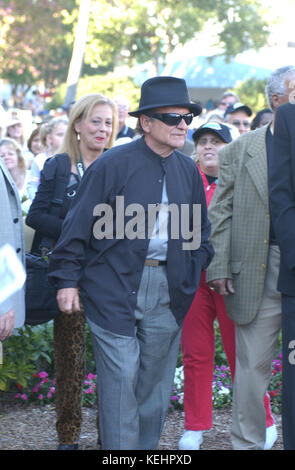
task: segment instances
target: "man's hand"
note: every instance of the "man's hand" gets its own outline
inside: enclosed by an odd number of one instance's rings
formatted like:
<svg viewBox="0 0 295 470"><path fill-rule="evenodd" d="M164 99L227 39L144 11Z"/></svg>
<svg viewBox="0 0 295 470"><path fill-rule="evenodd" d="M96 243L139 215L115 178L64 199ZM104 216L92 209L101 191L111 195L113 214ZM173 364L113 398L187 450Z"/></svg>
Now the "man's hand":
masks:
<svg viewBox="0 0 295 470"><path fill-rule="evenodd" d="M233 282L232 279L226 278L222 279L220 279L211 281L208 283L211 289L212 289L222 295L225 295L234 294Z"/></svg>
<svg viewBox="0 0 295 470"><path fill-rule="evenodd" d="M4 341L7 337L11 335L14 328L15 318L14 310L10 309L9 311L4 314L0 316L0 341Z"/></svg>
<svg viewBox="0 0 295 470"><path fill-rule="evenodd" d="M58 291L57 296L57 300L60 311L67 314L70 314L81 310L80 308L79 295L78 288L64 288L59 290Z"/></svg>

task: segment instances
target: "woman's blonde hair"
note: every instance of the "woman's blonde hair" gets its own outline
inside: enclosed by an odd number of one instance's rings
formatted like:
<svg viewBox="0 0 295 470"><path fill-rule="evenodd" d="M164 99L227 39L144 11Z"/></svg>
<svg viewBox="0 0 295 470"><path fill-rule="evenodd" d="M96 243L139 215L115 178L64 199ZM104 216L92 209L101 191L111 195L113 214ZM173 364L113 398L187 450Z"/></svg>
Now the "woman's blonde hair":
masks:
<svg viewBox="0 0 295 470"><path fill-rule="evenodd" d="M46 140L48 135L50 135L57 126L61 124L68 125L68 119L65 117L56 117L51 119L47 122L43 123L40 128L40 142L42 146L42 147L46 148L47 146Z"/></svg>
<svg viewBox="0 0 295 470"><path fill-rule="evenodd" d="M13 139L9 137L5 137L0 140L0 149L3 145L7 145L13 148L16 152L18 159L18 167L21 171L25 172L26 170L26 164L25 159L22 152L21 146Z"/></svg>
<svg viewBox="0 0 295 470"><path fill-rule="evenodd" d="M109 140L107 148L112 147L117 134L118 123L117 108L111 99L101 94L89 94L80 98L72 107L70 111L68 126L60 149L58 150L62 153L67 153L74 164L79 161L81 156L80 153L78 135L75 129L75 124L85 119L89 116L96 105L106 104L112 109L112 133Z"/></svg>

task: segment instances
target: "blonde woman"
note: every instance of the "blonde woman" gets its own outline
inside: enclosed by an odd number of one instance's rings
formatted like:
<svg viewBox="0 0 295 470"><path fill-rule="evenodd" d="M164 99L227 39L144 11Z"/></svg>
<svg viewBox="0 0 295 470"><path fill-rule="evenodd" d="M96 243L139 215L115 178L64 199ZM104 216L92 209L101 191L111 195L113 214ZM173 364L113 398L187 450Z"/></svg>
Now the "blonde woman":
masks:
<svg viewBox="0 0 295 470"><path fill-rule="evenodd" d="M60 149L61 153L46 161L41 176L41 182L27 218L27 224L36 230L36 235L33 245L32 252L38 252L44 236L52 238L53 242L57 240L61 232L62 224L77 190L84 172L93 161L100 157L104 150L112 146L117 132L117 109L111 100L99 94L91 94L83 97L74 104L70 112L68 126ZM85 346L84 341L85 317L83 312L78 312L72 315L61 313L54 323L54 346L55 350L57 430L59 441L59 450L68 450L77 449L81 425L81 393L84 376L84 354ZM59 216L48 215L54 195L57 177L67 174L63 202L60 208Z"/></svg>
<svg viewBox="0 0 295 470"><path fill-rule="evenodd" d="M11 175L13 180L15 183L18 190L19 197L22 202L22 209L26 212L28 211L30 204L26 189L28 177L28 173L26 169L26 163L20 146L15 140L8 137L6 137L0 140L0 156Z"/></svg>

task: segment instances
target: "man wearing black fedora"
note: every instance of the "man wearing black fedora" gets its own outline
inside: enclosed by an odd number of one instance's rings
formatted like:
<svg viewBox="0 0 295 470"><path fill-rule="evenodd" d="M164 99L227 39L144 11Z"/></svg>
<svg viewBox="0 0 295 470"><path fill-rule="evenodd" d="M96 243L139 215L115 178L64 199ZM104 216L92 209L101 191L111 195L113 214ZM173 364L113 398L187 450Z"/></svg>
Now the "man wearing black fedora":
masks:
<svg viewBox="0 0 295 470"><path fill-rule="evenodd" d="M178 353L182 322L190 306L199 283L201 271L207 267L214 253L209 240L210 230L202 182L194 161L177 150L183 146L191 120L201 112L201 106L190 101L185 81L174 77L155 77L142 84L139 108L129 114L138 117L143 134L142 138L110 149L87 169L76 197L65 221L61 236L51 256L50 275L58 290L58 300L61 311L69 314L79 309L79 293L92 334L97 370L97 386L102 449L156 449L162 432L172 390Z"/></svg>

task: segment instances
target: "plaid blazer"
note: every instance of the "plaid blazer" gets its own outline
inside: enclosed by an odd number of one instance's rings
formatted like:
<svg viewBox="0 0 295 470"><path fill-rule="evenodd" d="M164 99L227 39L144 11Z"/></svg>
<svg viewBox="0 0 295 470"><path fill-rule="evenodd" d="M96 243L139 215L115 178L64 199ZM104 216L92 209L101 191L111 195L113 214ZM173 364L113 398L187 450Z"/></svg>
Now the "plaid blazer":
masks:
<svg viewBox="0 0 295 470"><path fill-rule="evenodd" d="M210 205L208 215L212 225L211 241L215 250L215 255L207 270L206 277L207 281L225 278L232 278L236 294L225 296L228 316L238 324L248 324L255 318L260 305L263 293L268 257L270 221L268 194L266 136L267 126L245 134L223 148L219 155L219 177L217 187Z"/></svg>

